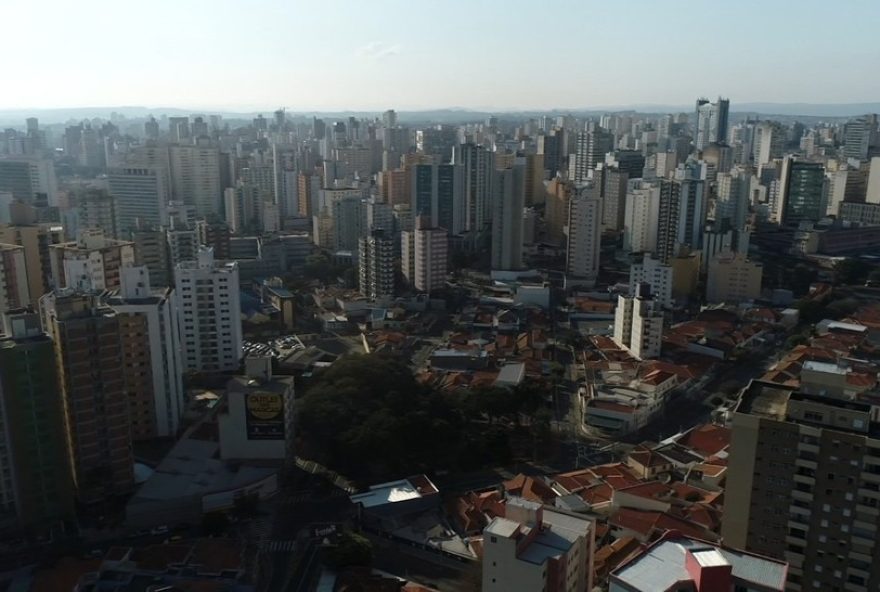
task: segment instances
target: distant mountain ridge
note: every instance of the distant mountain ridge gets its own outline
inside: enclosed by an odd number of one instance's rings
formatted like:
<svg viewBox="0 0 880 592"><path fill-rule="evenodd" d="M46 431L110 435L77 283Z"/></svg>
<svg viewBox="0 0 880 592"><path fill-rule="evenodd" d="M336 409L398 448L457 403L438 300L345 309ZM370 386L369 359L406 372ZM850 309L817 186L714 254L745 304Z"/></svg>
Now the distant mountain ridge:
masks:
<svg viewBox="0 0 880 592"><path fill-rule="evenodd" d="M630 105L571 108L504 110L452 108L398 111L398 119L403 122L454 122L482 120L493 115L501 118L570 115L594 115L612 112L637 112L647 114L690 112L694 106L678 105L635 104ZM163 115L174 116L199 113L205 115L218 114L231 119L249 119L261 113L267 117L271 115L272 109L247 111L167 107L119 106L115 107L90 107L46 109L0 109L0 125L23 125L25 118L35 116L48 125L67 121L98 117L107 119L113 111L128 118L144 118L150 115L159 116ZM765 102L739 103L731 102L731 112L740 115L752 114L765 116L845 118L880 112L880 102L870 103L841 103L825 104L803 103L769 103ZM381 111L358 110L344 111L288 110L288 114L293 117L371 117L379 115Z"/></svg>

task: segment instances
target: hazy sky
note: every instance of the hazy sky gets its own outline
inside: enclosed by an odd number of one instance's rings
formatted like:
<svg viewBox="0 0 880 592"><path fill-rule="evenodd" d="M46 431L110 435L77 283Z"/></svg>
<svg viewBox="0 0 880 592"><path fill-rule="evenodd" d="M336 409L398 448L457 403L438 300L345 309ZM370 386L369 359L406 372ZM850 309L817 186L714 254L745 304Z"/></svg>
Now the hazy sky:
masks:
<svg viewBox="0 0 880 592"><path fill-rule="evenodd" d="M732 102L864 102L880 100L880 0L622 0L601 2L581 0L0 0L3 56L0 60L0 108L30 108L133 105L200 108L317 110L460 107L501 109L589 107L642 104L690 105L698 95L729 96Z"/></svg>

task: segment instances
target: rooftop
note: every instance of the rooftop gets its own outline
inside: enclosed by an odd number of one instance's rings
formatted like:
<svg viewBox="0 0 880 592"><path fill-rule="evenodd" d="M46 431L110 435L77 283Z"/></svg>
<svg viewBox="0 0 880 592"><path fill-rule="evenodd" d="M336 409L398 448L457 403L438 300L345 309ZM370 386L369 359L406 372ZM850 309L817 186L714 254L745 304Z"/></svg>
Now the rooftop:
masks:
<svg viewBox="0 0 880 592"><path fill-rule="evenodd" d="M689 553L703 567L731 565L734 583L749 587L758 586L767 590L784 590L787 572L787 563L735 550L716 546L702 540L671 534L631 559L612 573L612 579L621 582L634 591L668 590L694 580L686 567L686 558Z"/></svg>
<svg viewBox="0 0 880 592"><path fill-rule="evenodd" d="M429 495L436 494L438 491L431 481L424 475L417 476L372 486L367 492L350 496L353 504L361 504L364 508L369 508L416 499Z"/></svg>

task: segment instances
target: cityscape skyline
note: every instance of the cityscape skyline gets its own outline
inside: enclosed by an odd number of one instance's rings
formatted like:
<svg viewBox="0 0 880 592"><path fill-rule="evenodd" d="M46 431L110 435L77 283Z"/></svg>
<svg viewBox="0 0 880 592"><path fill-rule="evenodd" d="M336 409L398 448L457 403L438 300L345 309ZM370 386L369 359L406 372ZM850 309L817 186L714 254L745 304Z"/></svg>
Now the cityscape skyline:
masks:
<svg viewBox="0 0 880 592"><path fill-rule="evenodd" d="M880 17L880 7L853 2L837 3L836 12L847 21L847 32L832 47L803 41L827 35L828 15L821 3L810 0L793 12L781 4L767 6L750 1L706 11L693 2L631 4L627 13L604 10L599 3L556 2L546 14L566 17L540 20L519 0L499 10L492 3L471 5L455 1L430 14L430 27L412 21L410 8L396 0L362 6L339 1L327 6L285 6L273 0L251 3L244 12L231 0L210 5L155 2L146 16L101 0L91 0L75 9L53 0L4 6L4 22L40 24L42 38L55 41L35 45L29 27L9 27L9 47L29 47L28 53L4 66L4 77L13 92L0 93L0 109L147 104L173 104L182 108L258 110L283 106L295 111L382 110L392 103L401 111L449 106L488 110L569 109L631 104L645 96L660 105L686 104L709 87L735 104L749 101L843 103L866 102L880 95L880 81L863 75L860 65L880 61L880 51L871 42L871 27ZM105 35L88 34L99 20L108 17L120 32L134 28L134 41L118 52ZM744 23L739 43L717 43L718 23ZM151 43L136 33L143 22L162 23L163 44ZM234 21L236 31L255 31L252 38L227 32ZM73 31L82 31L74 43L58 44Z"/></svg>

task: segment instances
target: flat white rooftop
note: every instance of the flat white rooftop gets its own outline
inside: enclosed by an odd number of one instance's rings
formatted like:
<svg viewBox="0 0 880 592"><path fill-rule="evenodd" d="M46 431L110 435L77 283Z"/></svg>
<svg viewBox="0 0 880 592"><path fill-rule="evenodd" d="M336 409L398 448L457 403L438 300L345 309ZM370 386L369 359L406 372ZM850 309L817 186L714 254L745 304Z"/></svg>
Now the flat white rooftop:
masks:
<svg viewBox="0 0 880 592"><path fill-rule="evenodd" d="M351 501L356 504L360 503L365 508L369 508L392 503L410 500L422 497L422 495L409 480L404 479L402 480L372 486L368 492L358 494L351 496Z"/></svg>

